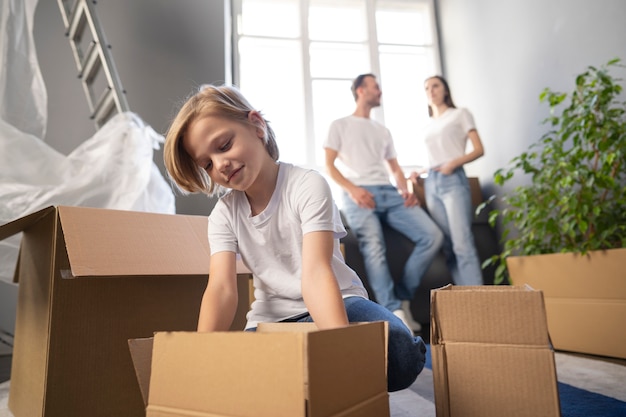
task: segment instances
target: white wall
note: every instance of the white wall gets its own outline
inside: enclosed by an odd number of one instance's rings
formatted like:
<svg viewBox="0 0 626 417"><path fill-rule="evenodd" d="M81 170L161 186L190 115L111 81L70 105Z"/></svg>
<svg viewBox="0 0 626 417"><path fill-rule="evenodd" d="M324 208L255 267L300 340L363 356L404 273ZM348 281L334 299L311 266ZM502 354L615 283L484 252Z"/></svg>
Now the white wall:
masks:
<svg viewBox="0 0 626 417"><path fill-rule="evenodd" d="M468 107L474 114L486 151L483 158L467 166L468 173L479 177L485 194L493 193L492 181L493 172L542 136L546 129L540 124L548 114L548 105L539 103L538 96L545 86L567 93L573 89L575 76L585 70L588 65L600 66L615 57L621 57L626 65L626 0L527 0L521 1L499 0L438 0L444 73L450 84L456 106ZM614 73L626 79L626 71L622 70Z"/></svg>
<svg viewBox="0 0 626 417"><path fill-rule="evenodd" d="M228 0L102 0L95 5L127 96L130 108L159 133L164 133L182 100L199 84L227 81L227 22L226 15ZM95 127L89 116L86 99L81 86L68 39L65 37L61 14L56 0L40 0L35 14L34 33L41 71L48 91L49 115L46 142L62 153L67 154L95 133ZM177 198L177 213L208 214L214 203L204 196L198 195ZM162 152L155 152L155 161L164 173Z"/></svg>

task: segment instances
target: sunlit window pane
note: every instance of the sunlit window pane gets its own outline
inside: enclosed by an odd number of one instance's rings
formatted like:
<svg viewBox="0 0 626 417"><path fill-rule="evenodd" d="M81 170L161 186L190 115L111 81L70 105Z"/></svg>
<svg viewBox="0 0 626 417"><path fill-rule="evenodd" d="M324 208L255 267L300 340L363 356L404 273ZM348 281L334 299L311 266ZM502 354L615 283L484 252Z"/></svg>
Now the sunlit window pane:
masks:
<svg viewBox="0 0 626 417"><path fill-rule="evenodd" d="M430 23L430 15L427 5L418 3L396 2L382 2L378 4L376 12L376 18L378 37L378 41L382 43L408 45L428 45L432 44L432 27Z"/></svg>
<svg viewBox="0 0 626 417"><path fill-rule="evenodd" d="M439 72L439 60L432 8L434 0L233 0L233 10L243 13L234 20L236 41L235 61L238 81L245 95L262 110L276 131L282 160L324 171L324 153L323 146L330 123L336 119L353 113L355 104L349 88L353 78L362 73L373 73L377 75L383 90L382 105L371 112L372 119L382 122L391 130L398 153L398 161L407 170L427 163L420 138L421 127L428 121L426 99L423 87L425 78Z"/></svg>
<svg viewBox="0 0 626 417"><path fill-rule="evenodd" d="M367 21L365 7L365 2L361 0L344 0L340 1L334 0L311 0L309 10L309 36L311 40L320 40L358 42L362 42L367 40Z"/></svg>
<svg viewBox="0 0 626 417"><path fill-rule="evenodd" d="M423 126L428 120L427 103L423 85L426 78L433 75L435 70L432 52L431 48L405 47L388 47L380 47L381 77L381 86L383 90L383 103L385 110L385 121L392 133L398 156L399 163L404 166L412 166L425 165L427 162L420 135Z"/></svg>
<svg viewBox="0 0 626 417"><path fill-rule="evenodd" d="M354 110L355 104L351 91L351 80L316 80L312 82L313 107L315 138L316 161L321 167L324 163L324 155L323 144L327 137L329 125L334 120L352 114Z"/></svg>
<svg viewBox="0 0 626 417"><path fill-rule="evenodd" d="M306 128L303 95L303 87L301 58L301 43L294 40L273 40L249 38L242 38L238 44L241 52L240 85L242 93L246 96L253 106L257 106L269 121L276 134L281 160L297 164L306 164Z"/></svg>
<svg viewBox="0 0 626 417"><path fill-rule="evenodd" d="M240 28L240 35L278 37L295 38L300 36L301 32L300 27L299 0L245 0L242 4L242 12Z"/></svg>
<svg viewBox="0 0 626 417"><path fill-rule="evenodd" d="M312 43L310 48L311 76L314 78L327 78L331 77L338 78L352 78L363 72L370 72L370 61L367 46L363 44L347 44L325 43Z"/></svg>

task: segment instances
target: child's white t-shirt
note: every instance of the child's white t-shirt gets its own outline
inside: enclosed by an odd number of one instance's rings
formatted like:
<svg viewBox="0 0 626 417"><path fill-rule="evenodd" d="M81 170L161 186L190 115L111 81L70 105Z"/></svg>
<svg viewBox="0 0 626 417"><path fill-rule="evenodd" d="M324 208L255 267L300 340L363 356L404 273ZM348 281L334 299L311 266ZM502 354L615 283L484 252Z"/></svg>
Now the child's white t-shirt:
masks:
<svg viewBox="0 0 626 417"><path fill-rule="evenodd" d="M424 134L424 141L428 156L430 167L433 168L458 157L463 156L466 152L466 148L469 131L476 129L472 115L466 108L448 108L439 118L431 118L430 123L425 127Z"/></svg>
<svg viewBox="0 0 626 417"><path fill-rule="evenodd" d="M276 187L268 205L262 213L252 217L250 207L244 192L232 190L219 200L209 217L209 242L212 254L223 251L239 253L244 263L253 273L255 300L248 315L246 328L255 327L260 322L275 322L304 313L307 309L302 298L301 281L302 250L303 234L315 231L333 231L335 239L332 265L343 297L356 296L368 298L366 290L356 273L346 265L340 250L339 239L346 235L337 207L334 203L329 185L319 172L294 166L286 163L280 163Z"/></svg>

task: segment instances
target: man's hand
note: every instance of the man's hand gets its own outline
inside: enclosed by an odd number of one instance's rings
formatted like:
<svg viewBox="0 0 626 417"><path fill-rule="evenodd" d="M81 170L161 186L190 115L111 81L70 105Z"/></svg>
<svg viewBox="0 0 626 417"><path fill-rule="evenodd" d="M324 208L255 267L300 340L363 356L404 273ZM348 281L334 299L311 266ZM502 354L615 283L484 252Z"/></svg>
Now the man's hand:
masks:
<svg viewBox="0 0 626 417"><path fill-rule="evenodd" d="M375 207L375 201L372 193L361 187L353 187L349 193L350 197L359 207L363 208L374 209Z"/></svg>
<svg viewBox="0 0 626 417"><path fill-rule="evenodd" d="M412 207L417 205L421 205L419 200L415 194L415 193L408 191L401 191L401 194L404 200L405 200L404 205L406 207Z"/></svg>

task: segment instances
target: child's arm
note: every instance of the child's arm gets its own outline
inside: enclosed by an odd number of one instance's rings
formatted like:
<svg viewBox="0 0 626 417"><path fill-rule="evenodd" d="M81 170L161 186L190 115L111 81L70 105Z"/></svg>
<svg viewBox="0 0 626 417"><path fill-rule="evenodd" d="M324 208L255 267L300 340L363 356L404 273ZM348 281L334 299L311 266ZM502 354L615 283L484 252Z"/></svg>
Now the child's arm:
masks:
<svg viewBox="0 0 626 417"><path fill-rule="evenodd" d="M202 299L198 323L198 332L225 331L230 328L236 312L238 301L238 296L236 270L236 256L234 252L219 252L212 255L210 261L210 265L209 280Z"/></svg>
<svg viewBox="0 0 626 417"><path fill-rule="evenodd" d="M318 328L323 329L347 326L348 320L338 283L331 266L334 239L332 231L318 231L305 234L303 238L302 291L304 301L310 313Z"/></svg>

